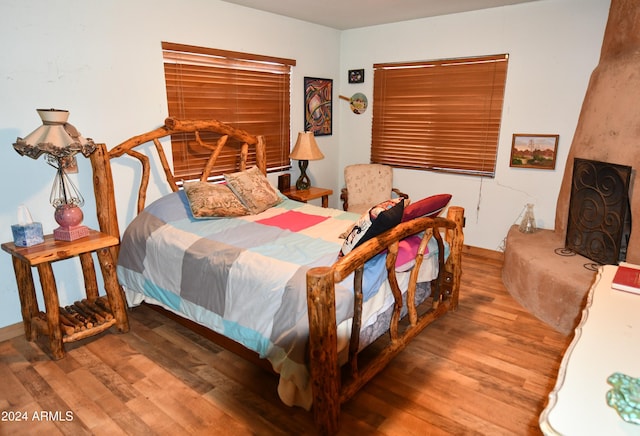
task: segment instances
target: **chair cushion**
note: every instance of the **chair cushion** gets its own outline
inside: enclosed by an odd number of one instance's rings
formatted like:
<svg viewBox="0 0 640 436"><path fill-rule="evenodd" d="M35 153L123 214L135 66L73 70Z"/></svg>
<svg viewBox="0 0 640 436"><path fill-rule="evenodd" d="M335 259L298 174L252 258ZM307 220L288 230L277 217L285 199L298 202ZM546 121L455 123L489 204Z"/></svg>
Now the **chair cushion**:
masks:
<svg viewBox="0 0 640 436"><path fill-rule="evenodd" d="M345 183L348 193L349 211L354 212L353 206L360 205L366 205L367 208L385 201L391 197L391 191L393 183L393 172L390 166L378 164L356 164L345 167L344 171L345 179Z"/></svg>
<svg viewBox="0 0 640 436"><path fill-rule="evenodd" d="M356 214L360 214L360 215L366 212L371 208L371 204L355 204L349 203L348 210L348 211Z"/></svg>
<svg viewBox="0 0 640 436"><path fill-rule="evenodd" d="M384 201L371 208L365 213L360 218L354 225L349 233L346 237L339 254L341 256L346 255L359 245L393 227L401 222L404 209L404 199L399 198Z"/></svg>
<svg viewBox="0 0 640 436"><path fill-rule="evenodd" d="M404 209L402 220L403 222L420 217L432 217L436 216L444 209L451 199L451 194L439 194L430 196L412 203Z"/></svg>

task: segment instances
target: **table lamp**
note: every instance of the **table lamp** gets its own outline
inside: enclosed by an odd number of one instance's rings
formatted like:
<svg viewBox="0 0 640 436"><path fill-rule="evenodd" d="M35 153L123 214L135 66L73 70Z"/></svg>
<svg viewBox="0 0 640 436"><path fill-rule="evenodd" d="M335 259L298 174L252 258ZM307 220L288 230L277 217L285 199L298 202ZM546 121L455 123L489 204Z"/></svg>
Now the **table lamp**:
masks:
<svg viewBox="0 0 640 436"><path fill-rule="evenodd" d="M81 207L84 203L84 199L77 188L68 177L66 169L75 164L75 154L82 153L86 158L95 150L96 146L92 139L82 137L75 127L68 123L69 112L65 110L53 109L37 109L43 124L23 139L18 137L13 147L21 155L37 159L43 154L47 163L57 169L50 196L50 202L55 209L54 218L60 227L54 230L54 238L58 240L72 241L88 235L90 230L85 226L80 225L83 219Z"/></svg>
<svg viewBox="0 0 640 436"><path fill-rule="evenodd" d="M300 176L296 182L296 189L301 190L307 190L310 186L310 180L306 173L309 160L319 160L324 158L324 156L318 147L313 132L299 132L295 146L289 157L292 159L299 160L298 165L301 172Z"/></svg>

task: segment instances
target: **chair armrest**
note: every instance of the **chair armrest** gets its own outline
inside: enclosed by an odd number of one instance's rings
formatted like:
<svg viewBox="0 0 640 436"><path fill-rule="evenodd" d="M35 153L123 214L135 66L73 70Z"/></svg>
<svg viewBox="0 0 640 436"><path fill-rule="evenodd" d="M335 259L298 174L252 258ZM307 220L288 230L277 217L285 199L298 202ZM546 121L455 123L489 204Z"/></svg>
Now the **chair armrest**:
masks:
<svg viewBox="0 0 640 436"><path fill-rule="evenodd" d="M396 188L392 188L392 192L396 194L399 197L403 197L401 198L408 199L409 197L409 195L405 193L400 191L400 190Z"/></svg>
<svg viewBox="0 0 640 436"><path fill-rule="evenodd" d="M340 198L343 202L343 210L346 211L347 211L348 207L348 192L347 188L342 188Z"/></svg>

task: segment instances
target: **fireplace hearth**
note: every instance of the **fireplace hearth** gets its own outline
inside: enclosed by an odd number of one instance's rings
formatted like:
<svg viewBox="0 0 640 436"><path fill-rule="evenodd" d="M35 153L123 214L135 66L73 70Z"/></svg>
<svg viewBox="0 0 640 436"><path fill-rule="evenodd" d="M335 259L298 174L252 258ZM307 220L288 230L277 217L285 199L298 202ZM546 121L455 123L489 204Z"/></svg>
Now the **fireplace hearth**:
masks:
<svg viewBox="0 0 640 436"><path fill-rule="evenodd" d="M575 158L570 196L569 212L565 247L599 264L616 264L626 260L627 247L631 231L631 217L629 201L629 190L632 168L628 166L579 158Z"/></svg>

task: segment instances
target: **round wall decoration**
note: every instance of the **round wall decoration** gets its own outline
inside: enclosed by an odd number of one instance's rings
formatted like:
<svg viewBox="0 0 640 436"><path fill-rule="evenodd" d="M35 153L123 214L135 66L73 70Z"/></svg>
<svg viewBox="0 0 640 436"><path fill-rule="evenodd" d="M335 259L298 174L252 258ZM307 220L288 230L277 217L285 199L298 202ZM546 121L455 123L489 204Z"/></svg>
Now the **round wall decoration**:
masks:
<svg viewBox="0 0 640 436"><path fill-rule="evenodd" d="M356 114L361 114L365 112L367 108L368 104L367 98L364 94L360 93L354 93L351 98L344 96L340 95L339 98L349 102L351 110Z"/></svg>

